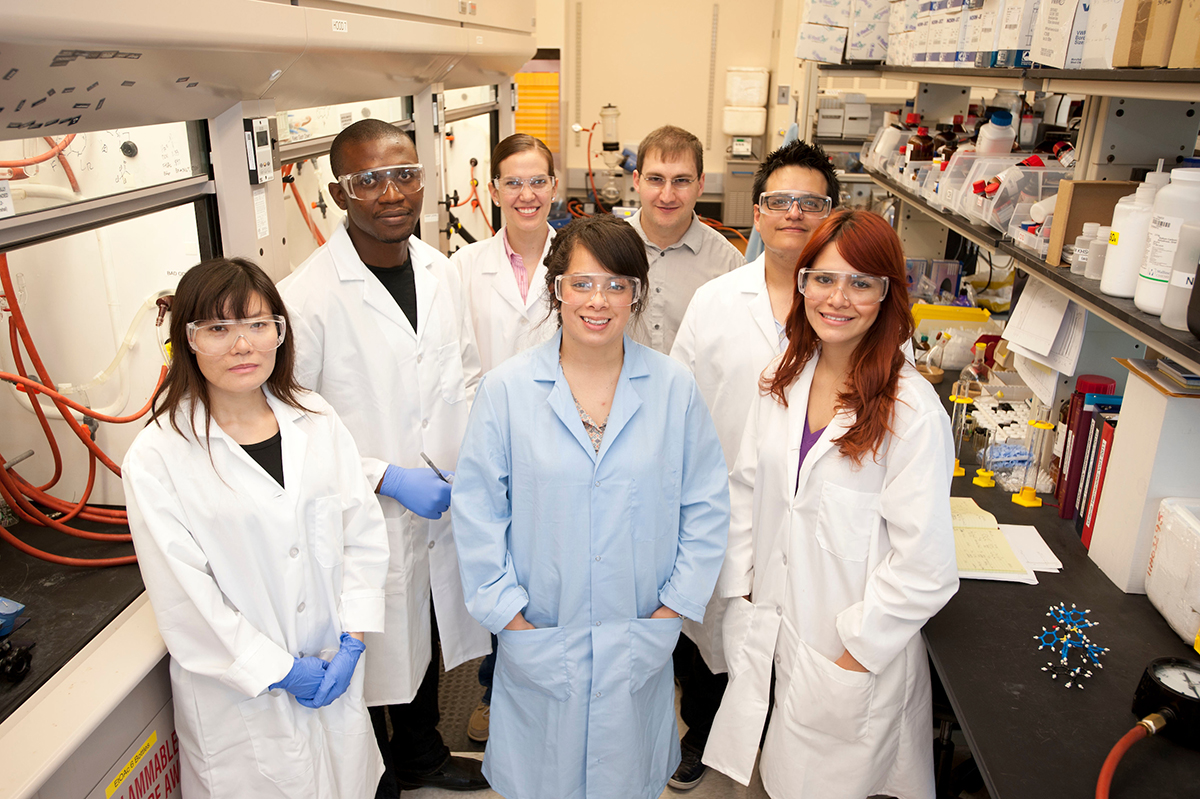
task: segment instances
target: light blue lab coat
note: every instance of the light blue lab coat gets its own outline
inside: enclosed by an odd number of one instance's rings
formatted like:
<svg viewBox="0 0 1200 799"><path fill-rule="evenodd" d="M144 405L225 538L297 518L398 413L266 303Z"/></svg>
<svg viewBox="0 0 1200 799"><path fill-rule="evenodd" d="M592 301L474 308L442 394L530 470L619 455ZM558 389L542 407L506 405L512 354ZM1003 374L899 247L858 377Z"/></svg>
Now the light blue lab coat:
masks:
<svg viewBox="0 0 1200 799"><path fill-rule="evenodd" d="M659 796L680 760L671 659L682 620L646 618L662 604L700 622L713 590L725 550L729 518L728 478L719 440L705 403L690 373L677 362L624 337L625 357L600 451L597 455L584 429L559 363L561 332L545 344L515 356L488 374L480 384L459 458L451 508L468 611L500 638L484 771L493 788L508 799L651 799ZM538 630L504 631L519 610Z"/></svg>

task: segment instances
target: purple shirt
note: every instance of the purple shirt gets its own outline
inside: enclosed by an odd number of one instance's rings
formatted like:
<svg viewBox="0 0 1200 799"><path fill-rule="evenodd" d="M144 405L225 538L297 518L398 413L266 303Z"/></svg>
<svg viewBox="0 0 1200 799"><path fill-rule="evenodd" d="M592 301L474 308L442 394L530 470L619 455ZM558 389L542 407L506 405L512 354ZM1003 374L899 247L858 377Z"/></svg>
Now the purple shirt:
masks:
<svg viewBox="0 0 1200 799"><path fill-rule="evenodd" d="M806 457L813 445L817 442L825 428L825 426L815 431L810 431L806 413L800 449L797 482L795 490L798 494L799 471L803 464Z"/></svg>

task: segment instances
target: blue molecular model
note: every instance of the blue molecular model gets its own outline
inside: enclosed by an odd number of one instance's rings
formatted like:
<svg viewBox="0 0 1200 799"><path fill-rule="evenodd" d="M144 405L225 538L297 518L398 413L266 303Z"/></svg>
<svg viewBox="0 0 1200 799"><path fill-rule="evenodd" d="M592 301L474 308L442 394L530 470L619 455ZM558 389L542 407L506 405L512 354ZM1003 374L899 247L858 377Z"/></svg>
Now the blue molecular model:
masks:
<svg viewBox="0 0 1200 799"><path fill-rule="evenodd" d="M1052 619L1052 627L1042 627L1042 632L1034 637L1038 642L1038 650L1049 649L1058 656L1057 661L1048 661L1042 670L1056 680L1061 676L1065 678L1064 687L1084 687L1081 680L1092 676L1091 667L1104 668L1098 657L1110 651L1107 647L1101 647L1091 642L1085 631L1100 624L1088 617L1090 610L1080 610L1073 604L1068 608L1065 602L1050 606L1046 616ZM1078 656L1078 665L1072 665L1072 653Z"/></svg>

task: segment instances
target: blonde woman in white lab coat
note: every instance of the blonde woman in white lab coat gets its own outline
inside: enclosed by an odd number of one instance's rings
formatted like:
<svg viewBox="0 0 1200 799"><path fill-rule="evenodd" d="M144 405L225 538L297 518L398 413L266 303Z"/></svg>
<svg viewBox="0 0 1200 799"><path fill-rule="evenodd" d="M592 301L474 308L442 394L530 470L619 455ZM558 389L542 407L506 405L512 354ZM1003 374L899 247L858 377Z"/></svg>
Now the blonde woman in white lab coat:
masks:
<svg viewBox="0 0 1200 799"><path fill-rule="evenodd" d="M501 141L491 154L492 178L487 187L493 202L501 209L504 226L492 237L459 249L451 258L460 274L484 374L518 352L549 339L557 330L549 318L549 300L545 290L545 256L555 233L547 221L555 193L556 182L552 154L542 141L527 134L515 134Z"/></svg>
<svg viewBox="0 0 1200 799"><path fill-rule="evenodd" d="M705 751L704 762L749 784L764 724L767 728L758 775L748 795L778 799L862 799L875 793L911 799L934 799L929 673L920 629L958 590L949 501L953 457L949 421L934 391L906 361L899 345L911 334L902 249L892 229L879 217L866 211L836 211L814 232L797 265L797 295L787 322L788 349L764 372L762 396L753 404L731 481L732 524L718 594L731 598L723 630L730 680ZM773 671L775 679L773 707L768 707Z"/></svg>
<svg viewBox="0 0 1200 799"><path fill-rule="evenodd" d="M152 420L136 439L124 459L123 476L131 530L145 584L170 656L175 725L181 750L181 793L191 799L239 796L338 799L370 799L384 770L363 698L362 633L382 631L388 551L384 518L362 472L360 457L349 432L321 396L303 391L292 377L293 350L282 300L265 272L241 259L215 259L185 272L175 295L171 324L174 355L166 381L155 397Z"/></svg>

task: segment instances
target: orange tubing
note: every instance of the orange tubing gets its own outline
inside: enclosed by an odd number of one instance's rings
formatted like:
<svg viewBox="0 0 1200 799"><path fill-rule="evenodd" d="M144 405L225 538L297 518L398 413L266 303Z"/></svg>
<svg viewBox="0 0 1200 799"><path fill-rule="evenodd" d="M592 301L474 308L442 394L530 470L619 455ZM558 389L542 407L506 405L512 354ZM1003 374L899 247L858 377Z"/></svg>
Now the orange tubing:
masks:
<svg viewBox="0 0 1200 799"><path fill-rule="evenodd" d="M47 491L55 485L61 477L62 471L62 460L58 444L40 403L31 395L31 404L49 444L54 462L54 474L49 482L35 488L39 491ZM10 340L14 362L14 366L19 373L24 373L25 369L20 353L17 330L14 318L10 316L9 321Z"/></svg>
<svg viewBox="0 0 1200 799"><path fill-rule="evenodd" d="M304 202L298 192L294 180L288 185L296 202L303 220L319 246L323 246L326 242L325 238L322 234L309 214ZM282 169L282 173L285 177L290 175L292 170L293 164L285 164Z"/></svg>
<svg viewBox="0 0 1200 799"><path fill-rule="evenodd" d="M49 160L58 156L75 138L75 134L69 134L61 141L51 147L51 149L33 157L6 161L0 161L0 167L21 167L35 165Z"/></svg>
<svg viewBox="0 0 1200 799"><path fill-rule="evenodd" d="M1097 781L1095 799L1108 799L1112 780L1118 764L1122 757L1137 741L1148 736L1150 732L1145 726L1138 724L1123 736L1111 750L1104 763Z"/></svg>
<svg viewBox="0 0 1200 799"><path fill-rule="evenodd" d="M12 535L7 529L0 527L0 537L19 550L33 557L56 564L77 567L91 567L96 568L136 564L137 560L136 556L129 556L110 558L99 558L91 559L60 556L45 552L29 545Z"/></svg>
<svg viewBox="0 0 1200 799"><path fill-rule="evenodd" d="M80 186L70 165L64 153L60 150L57 154L58 161L62 167L72 189L75 193L80 193ZM43 138L53 149L58 146L50 135Z"/></svg>

